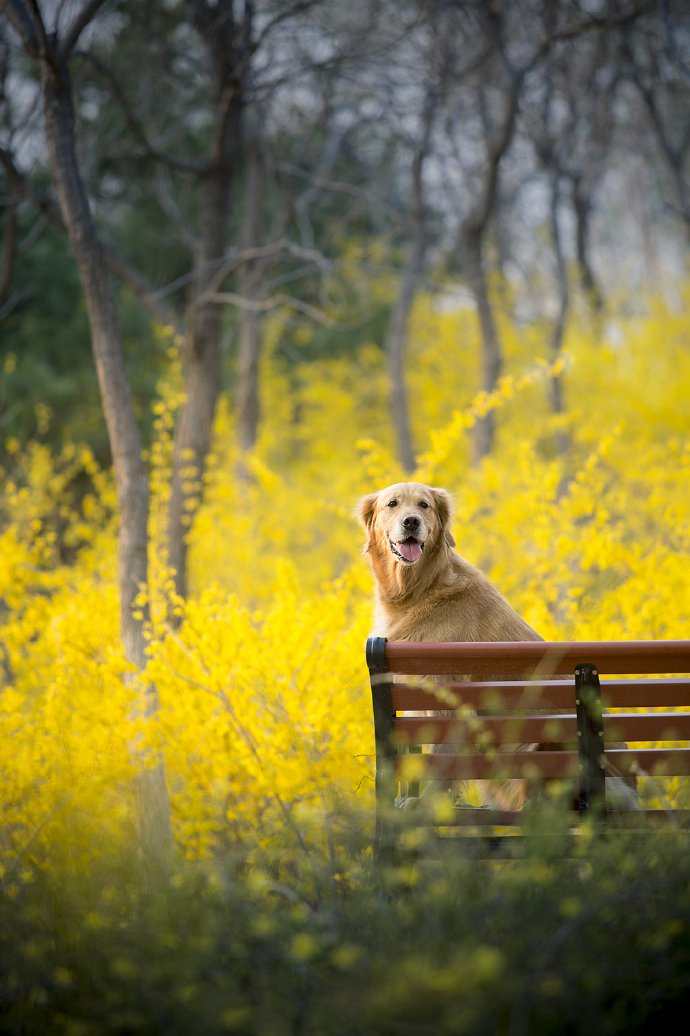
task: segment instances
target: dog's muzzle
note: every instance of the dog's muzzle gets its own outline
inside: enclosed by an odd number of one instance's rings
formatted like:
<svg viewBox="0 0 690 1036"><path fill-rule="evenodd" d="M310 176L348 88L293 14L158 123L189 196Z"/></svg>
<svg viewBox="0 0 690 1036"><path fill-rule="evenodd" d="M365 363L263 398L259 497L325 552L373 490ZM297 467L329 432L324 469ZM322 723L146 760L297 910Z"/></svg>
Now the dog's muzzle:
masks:
<svg viewBox="0 0 690 1036"><path fill-rule="evenodd" d="M396 558L406 564L415 564L420 558L424 548L424 541L418 537L423 532L421 519L415 514L402 518L400 525L400 538L390 541L391 549Z"/></svg>

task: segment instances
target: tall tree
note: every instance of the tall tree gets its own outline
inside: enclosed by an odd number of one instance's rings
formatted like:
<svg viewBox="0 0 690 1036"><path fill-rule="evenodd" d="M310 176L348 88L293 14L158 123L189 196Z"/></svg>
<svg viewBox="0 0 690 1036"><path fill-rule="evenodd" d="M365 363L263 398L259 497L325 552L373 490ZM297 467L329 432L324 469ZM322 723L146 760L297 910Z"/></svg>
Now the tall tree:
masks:
<svg viewBox="0 0 690 1036"><path fill-rule="evenodd" d="M227 252L229 226L242 140L242 133L253 50L254 4L249 0L241 5L232 0L189 0L190 18L202 41L206 52L214 111L214 122L208 158L202 172L199 222L189 309L189 327L185 350L185 400L176 426L168 536L170 565L174 572L176 591L183 598L187 593L187 534L192 512L200 497L204 469L211 442L213 423L221 382L222 310L210 296L212 283Z"/></svg>
<svg viewBox="0 0 690 1036"><path fill-rule="evenodd" d="M502 345L491 298L487 252L488 234L495 213L499 195L499 177L502 162L512 143L516 128L521 93L528 66L516 67L508 56L504 12L500 5L489 5L480 13L483 38L483 59L472 77L461 85L472 94L480 145L481 160L470 178L466 210L460 224L457 244L463 273L476 302L481 338L480 385L489 394L496 388L503 368ZM473 460L478 463L492 451L495 434L495 418L492 410L476 421L473 444ZM449 123L453 132L458 132L457 122ZM456 154L461 155L461 147L455 142Z"/></svg>
<svg viewBox="0 0 690 1036"><path fill-rule="evenodd" d="M434 125L442 99L446 72L438 36L439 25L433 17L420 28L423 33L421 61L426 81L421 84L419 110L415 113L417 124L413 130L409 158L409 195L406 225L408 254L401 273L398 290L392 306L384 344L387 357L391 390L391 414L396 437L398 457L405 471L412 472L415 466L415 457L410 418L405 361L410 319L415 299L422 285L427 258L429 239L427 204L424 178L425 166L431 151ZM436 7L432 4L432 13L436 14Z"/></svg>
<svg viewBox="0 0 690 1036"><path fill-rule="evenodd" d="M687 42L687 10L683 18L678 4L665 3L663 19L642 20L625 36L626 75L635 87L657 147L670 175L670 195L665 204L682 222L688 241L690 237L690 58Z"/></svg>
<svg viewBox="0 0 690 1036"><path fill-rule="evenodd" d="M125 655L137 668L144 668L145 648L143 620L136 617L136 597L148 588L148 479L142 456L142 445L124 365L122 342L116 302L103 245L96 227L84 185L77 149L74 104L70 66L79 38L103 5L105 0L87 0L62 30L46 25L43 7L38 1L2 0L2 8L20 36L27 55L36 63L40 76L45 133L50 157L50 166L61 214L75 256L86 301L94 357L112 453L118 495L119 517L119 566L120 620ZM150 856L158 857L170 848L171 838L168 797L161 763L152 768L141 768L138 777L141 827L144 845ZM158 707L156 687L141 683L139 708L147 716Z"/></svg>

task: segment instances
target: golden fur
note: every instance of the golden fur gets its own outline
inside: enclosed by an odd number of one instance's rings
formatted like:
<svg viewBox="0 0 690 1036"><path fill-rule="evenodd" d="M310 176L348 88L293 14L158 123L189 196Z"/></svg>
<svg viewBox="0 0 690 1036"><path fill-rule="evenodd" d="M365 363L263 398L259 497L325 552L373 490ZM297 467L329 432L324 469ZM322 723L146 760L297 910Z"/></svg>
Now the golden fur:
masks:
<svg viewBox="0 0 690 1036"><path fill-rule="evenodd" d="M505 599L483 574L454 551L455 542L450 531L451 500L447 491L410 482L395 484L361 499L359 507L359 516L367 532L366 549L376 581L375 633L391 640L427 641L529 641L542 639L511 607ZM396 555L390 545L403 540L408 530L401 523L411 518L416 540L423 546L418 561L408 562Z"/></svg>
<svg viewBox="0 0 690 1036"><path fill-rule="evenodd" d="M452 509L450 495L444 490L413 482L403 482L364 496L359 503L358 514L367 534L365 549L375 578L376 598L374 634L398 641L454 641L465 642L536 641L544 639L519 616L486 577L454 550L455 544L450 528ZM489 784L478 782L484 803L501 808L521 808L526 798L525 782L518 780ZM607 798L616 801L619 808L637 808L635 792L619 777L607 777ZM470 679L472 674L456 674L456 680ZM520 745L519 750L529 750L536 746Z"/></svg>

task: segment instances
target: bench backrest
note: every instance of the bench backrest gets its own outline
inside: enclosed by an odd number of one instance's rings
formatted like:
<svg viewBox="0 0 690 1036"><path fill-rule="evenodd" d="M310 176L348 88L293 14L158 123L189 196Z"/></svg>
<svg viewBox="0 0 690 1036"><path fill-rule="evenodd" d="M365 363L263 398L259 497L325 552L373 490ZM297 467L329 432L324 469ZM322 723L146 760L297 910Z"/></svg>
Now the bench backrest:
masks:
<svg viewBox="0 0 690 1036"><path fill-rule="evenodd" d="M425 745L412 766L419 781L537 779L568 778L574 783L576 807L581 814L595 808L601 816L607 812L605 776L690 776L690 641L600 642L436 643L387 642L384 637L367 640L367 661L371 677L376 743L378 805L388 809L411 769L407 755ZM472 814L458 810L454 824L511 824L520 819L510 811L473 810ZM651 806L643 811L650 816L667 816L670 810ZM538 750L525 752L516 746L527 744Z"/></svg>

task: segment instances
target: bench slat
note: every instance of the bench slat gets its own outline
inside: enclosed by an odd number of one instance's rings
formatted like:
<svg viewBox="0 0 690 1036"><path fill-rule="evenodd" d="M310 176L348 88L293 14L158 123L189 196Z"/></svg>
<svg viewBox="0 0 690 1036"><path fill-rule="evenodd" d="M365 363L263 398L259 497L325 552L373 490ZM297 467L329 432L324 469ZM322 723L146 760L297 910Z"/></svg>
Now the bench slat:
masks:
<svg viewBox="0 0 690 1036"><path fill-rule="evenodd" d="M565 750L535 752L525 751L520 752L500 751L486 755L478 752L401 755L395 756L395 774L409 776L409 760L414 758L414 777L420 780L474 780L501 779L540 776L546 778L573 777L579 773L577 752ZM625 774L635 772L639 775L690 775L690 748L655 749L608 749L605 756L611 774Z"/></svg>
<svg viewBox="0 0 690 1036"><path fill-rule="evenodd" d="M465 720L454 717L398 717L395 722L396 740L402 744L444 744L476 742L481 735L490 735L492 741L499 743L572 741L576 741L576 718L574 714L568 716L552 715L533 717L505 716L482 716Z"/></svg>
<svg viewBox="0 0 690 1036"><path fill-rule="evenodd" d="M611 772L629 773L635 771L638 775L671 776L681 776L690 775L690 748L649 748L645 749L631 748L614 748L606 750L606 759Z"/></svg>
<svg viewBox="0 0 690 1036"><path fill-rule="evenodd" d="M578 759L576 751L555 750L540 752L501 752L490 756L479 754L434 754L398 755L395 760L395 774L405 776L410 759L414 759L415 778L422 780L479 780L516 778L534 775L548 778L575 777L578 773Z"/></svg>
<svg viewBox="0 0 690 1036"><path fill-rule="evenodd" d="M385 660L390 672L411 675L457 674L490 675L499 673L504 675L533 673L536 667L545 676L570 675L578 664L590 662L596 665L600 673L619 675L629 674L690 673L690 643L686 641L586 642L443 643L429 642L416 643L388 641L385 645Z"/></svg>
<svg viewBox="0 0 690 1036"><path fill-rule="evenodd" d="M459 705L466 705L472 708L489 708L499 702L505 708L515 708L527 701L532 708L572 708L574 703L573 684L573 680L544 683L525 681L501 681L440 684L438 692L408 684L392 684L393 708L397 711L409 711L436 710L453 707L453 699Z"/></svg>
<svg viewBox="0 0 690 1036"><path fill-rule="evenodd" d="M601 682L602 700L606 706L613 708L631 708L690 707L690 679L676 678L605 680Z"/></svg>
<svg viewBox="0 0 690 1036"><path fill-rule="evenodd" d="M623 740L628 742L643 741L683 741L690 740L690 713L668 712L656 713L604 713L606 743Z"/></svg>
<svg viewBox="0 0 690 1036"><path fill-rule="evenodd" d="M417 821L426 826L449 828L458 827L466 828L492 826L499 827L522 826L525 820L525 814L518 811L503 811L482 807L472 807L463 806L454 808L451 815L440 820L432 814L422 814ZM679 823L690 823L690 810L680 809L665 810L654 808L641 808L633 810L624 810L606 809L607 819L615 824L619 823L633 828L647 822L657 823L666 822L671 819ZM579 822L579 814L572 810L565 810L565 815L570 817L575 824Z"/></svg>
<svg viewBox="0 0 690 1036"><path fill-rule="evenodd" d="M440 684L437 694L433 689L402 683L392 683L393 708L397 711L430 710L452 707L453 699L472 708L489 708L499 701L505 708L515 708L526 702L530 708L573 708L573 679L548 681L500 681L456 683L452 682ZM627 678L619 680L609 679L601 682L602 698L606 705L612 708L649 708L690 706L690 680L686 678L644 679Z"/></svg>
<svg viewBox="0 0 690 1036"><path fill-rule="evenodd" d="M465 718L452 716L415 717L401 716L395 720L396 741L401 744L427 744L476 743L481 736L489 736L495 743L575 741L577 735L575 714L547 714L537 716L527 715L522 717L514 715L486 716ZM623 741L690 741L690 713L663 712L659 713L621 713L605 714L606 742Z"/></svg>

